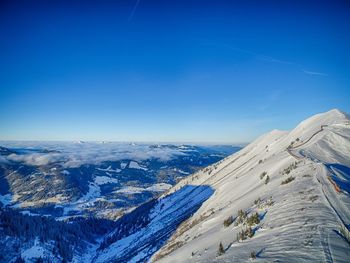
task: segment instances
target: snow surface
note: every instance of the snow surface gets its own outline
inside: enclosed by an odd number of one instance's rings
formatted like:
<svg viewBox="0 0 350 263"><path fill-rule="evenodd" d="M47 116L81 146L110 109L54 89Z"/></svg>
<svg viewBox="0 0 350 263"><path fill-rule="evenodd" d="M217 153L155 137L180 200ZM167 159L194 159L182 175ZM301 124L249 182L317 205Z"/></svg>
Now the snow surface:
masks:
<svg viewBox="0 0 350 263"><path fill-rule="evenodd" d="M177 168L174 168L172 169L176 172L178 172L185 175L189 175L189 173Z"/></svg>
<svg viewBox="0 0 350 263"><path fill-rule="evenodd" d="M118 190L114 191L114 193L127 194L133 194L142 193L145 189L140 187L128 186L123 188L122 188Z"/></svg>
<svg viewBox="0 0 350 263"><path fill-rule="evenodd" d="M97 170L101 171L110 172L118 173L121 172L121 169L112 169L112 168L110 165L109 167L105 169L101 168L97 168Z"/></svg>
<svg viewBox="0 0 350 263"><path fill-rule="evenodd" d="M106 176L96 176L94 180L95 184L100 185L102 185L110 183L118 183L118 180L117 179Z"/></svg>
<svg viewBox="0 0 350 263"><path fill-rule="evenodd" d="M172 185L164 183L158 183L146 188L147 191L160 192L162 192L168 190L172 187Z"/></svg>
<svg viewBox="0 0 350 263"><path fill-rule="evenodd" d="M158 183L146 188L141 187L129 186L128 186L115 191L113 192L115 193L130 194L134 194L141 193L145 191L156 192L162 192L168 190L172 187L170 184L162 183Z"/></svg>
<svg viewBox="0 0 350 263"><path fill-rule="evenodd" d="M63 170L61 173L65 175L69 175L71 173L67 170Z"/></svg>
<svg viewBox="0 0 350 263"><path fill-rule="evenodd" d="M76 201L68 204L63 207L64 211L63 214L64 214L63 218L65 218L64 216L68 215L71 211L78 211L82 210L87 207L93 206L93 204L101 195L101 190L98 184L94 182L95 183L90 182L89 185L89 189L87 193ZM62 217L57 219L62 220Z"/></svg>
<svg viewBox="0 0 350 263"><path fill-rule="evenodd" d="M45 249L41 246L40 247L40 243L38 239L35 239L34 244L33 246L23 251L22 250L21 256L25 261L29 261L29 260L38 258L43 257L44 257L45 253Z"/></svg>
<svg viewBox="0 0 350 263"><path fill-rule="evenodd" d="M140 165L136 162L134 161L130 161L129 166L129 168L135 169L139 169L147 171L148 170L147 168Z"/></svg>
<svg viewBox="0 0 350 263"><path fill-rule="evenodd" d="M39 216L39 214L30 212L31 211L25 210L24 211L20 211L20 213L24 215L35 216Z"/></svg>
<svg viewBox="0 0 350 263"><path fill-rule="evenodd" d="M121 162L120 167L121 165L121 169L125 169L128 164L127 162Z"/></svg>
<svg viewBox="0 0 350 263"><path fill-rule="evenodd" d="M5 195L0 195L0 202L5 206L10 205L12 201L12 196L10 193Z"/></svg>

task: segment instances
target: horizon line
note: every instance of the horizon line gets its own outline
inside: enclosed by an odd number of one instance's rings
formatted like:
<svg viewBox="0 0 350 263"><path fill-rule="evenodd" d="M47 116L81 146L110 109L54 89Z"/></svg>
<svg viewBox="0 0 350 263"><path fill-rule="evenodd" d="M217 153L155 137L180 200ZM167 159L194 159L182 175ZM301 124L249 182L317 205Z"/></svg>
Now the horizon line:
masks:
<svg viewBox="0 0 350 263"><path fill-rule="evenodd" d="M161 145L170 144L178 144L199 145L224 145L241 146L245 146L252 142L231 142L209 141L200 141L194 142L196 141L163 141L131 140L48 140L46 139L42 140L20 139L0 139L0 142L41 142L56 143L54 142L62 143L66 142L75 143L82 143L80 144L89 143L112 143L131 144L135 143L144 144L163 144Z"/></svg>

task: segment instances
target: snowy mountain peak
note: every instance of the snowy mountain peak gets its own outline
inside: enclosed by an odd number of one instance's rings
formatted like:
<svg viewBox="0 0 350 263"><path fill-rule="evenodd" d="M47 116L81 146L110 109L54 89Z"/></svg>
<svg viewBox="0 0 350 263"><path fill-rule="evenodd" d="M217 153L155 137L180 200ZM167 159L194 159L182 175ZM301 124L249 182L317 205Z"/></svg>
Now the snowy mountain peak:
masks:
<svg viewBox="0 0 350 263"><path fill-rule="evenodd" d="M314 115L311 117L301 122L291 133L296 133L298 132L320 128L322 125L326 125L339 124L346 123L350 120L349 119L348 115L344 113L337 109L334 109L327 112Z"/></svg>
<svg viewBox="0 0 350 263"><path fill-rule="evenodd" d="M332 110L322 113L317 114L301 122L297 127L302 126L306 128L308 126L319 125L329 125L337 123L339 124L350 120L347 114L337 109L332 109Z"/></svg>
<svg viewBox="0 0 350 263"><path fill-rule="evenodd" d="M341 115L345 115L346 117L347 113L344 112L339 109L335 108L333 109L328 111L328 113L332 114Z"/></svg>

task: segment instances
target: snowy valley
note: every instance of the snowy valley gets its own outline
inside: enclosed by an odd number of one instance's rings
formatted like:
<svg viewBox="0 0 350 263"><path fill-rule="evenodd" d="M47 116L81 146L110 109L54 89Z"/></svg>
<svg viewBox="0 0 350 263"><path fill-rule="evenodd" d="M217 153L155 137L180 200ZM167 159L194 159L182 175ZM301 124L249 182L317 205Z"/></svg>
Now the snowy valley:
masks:
<svg viewBox="0 0 350 263"><path fill-rule="evenodd" d="M6 141L0 143L0 196L0 262L11 262L21 258L29 262L35 262L38 257L53 262L72 261L74 257L85 253L91 246L96 247L106 235L119 225L118 218L144 203L157 197L170 188L180 180L203 167L211 164L240 149L240 147L219 145L202 146L198 145L100 142L22 142ZM82 258L79 262L86 262Z"/></svg>

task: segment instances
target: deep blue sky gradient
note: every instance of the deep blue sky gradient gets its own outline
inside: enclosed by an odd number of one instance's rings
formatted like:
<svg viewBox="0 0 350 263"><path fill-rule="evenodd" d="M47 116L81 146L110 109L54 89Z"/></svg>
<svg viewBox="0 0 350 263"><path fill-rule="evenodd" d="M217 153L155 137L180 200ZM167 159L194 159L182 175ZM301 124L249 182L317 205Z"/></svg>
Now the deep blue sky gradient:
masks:
<svg viewBox="0 0 350 263"><path fill-rule="evenodd" d="M335 108L350 112L350 3L345 1L254 1L139 1L0 1L0 140L96 140L141 141L232 142L247 142L272 129L291 129L300 121L313 114Z"/></svg>

